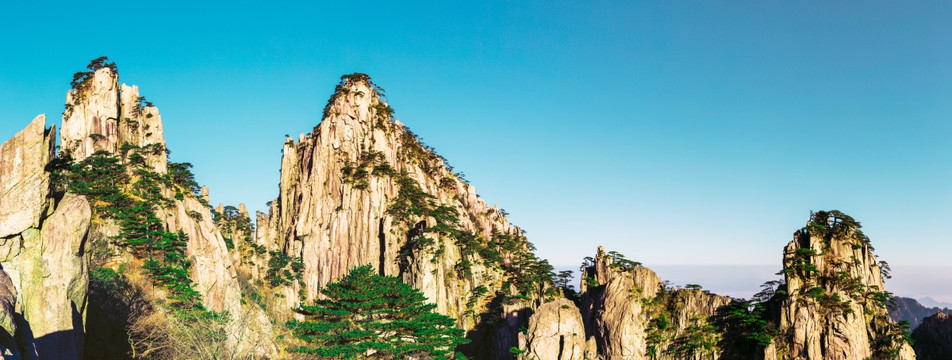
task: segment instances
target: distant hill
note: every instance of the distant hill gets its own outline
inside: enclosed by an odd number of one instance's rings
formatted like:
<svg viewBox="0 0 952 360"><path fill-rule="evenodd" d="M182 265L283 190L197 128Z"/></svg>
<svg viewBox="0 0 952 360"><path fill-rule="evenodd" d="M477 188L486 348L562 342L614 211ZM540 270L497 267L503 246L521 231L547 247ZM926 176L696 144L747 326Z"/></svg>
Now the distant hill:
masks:
<svg viewBox="0 0 952 360"><path fill-rule="evenodd" d="M949 308L952 309L952 303L946 302L941 302L934 299L930 297L923 297L916 300L925 307Z"/></svg>
<svg viewBox="0 0 952 360"><path fill-rule="evenodd" d="M920 325L924 318L934 315L940 312L952 314L952 310L946 308L930 307L925 307L915 299L904 297L894 297L895 307L890 307L889 314L892 319L897 322L904 320L909 322L911 331Z"/></svg>

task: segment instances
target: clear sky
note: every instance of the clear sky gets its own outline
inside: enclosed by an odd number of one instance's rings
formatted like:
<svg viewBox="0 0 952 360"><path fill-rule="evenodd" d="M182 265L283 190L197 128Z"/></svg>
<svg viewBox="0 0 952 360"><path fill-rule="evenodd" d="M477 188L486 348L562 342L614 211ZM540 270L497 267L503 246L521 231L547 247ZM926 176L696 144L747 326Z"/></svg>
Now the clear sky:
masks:
<svg viewBox="0 0 952 360"><path fill-rule="evenodd" d="M882 258L896 266L947 264L952 234L952 3L945 1L900 2L894 1L669 1L373 2L357 1L315 2L71 2L64 4L4 0L0 10L0 135L6 140L41 112L58 125L71 75L102 54L118 62L121 82L139 85L143 94L161 109L173 161L192 161L199 181L209 186L213 203L246 203L255 210L276 196L283 135L306 132L319 122L322 108L342 73L367 72L386 90L397 116L467 175L484 199L510 211L512 222L527 229L540 254L555 264L576 265L600 244L647 264L725 264L780 265L782 248L813 210L837 208L860 220Z"/></svg>

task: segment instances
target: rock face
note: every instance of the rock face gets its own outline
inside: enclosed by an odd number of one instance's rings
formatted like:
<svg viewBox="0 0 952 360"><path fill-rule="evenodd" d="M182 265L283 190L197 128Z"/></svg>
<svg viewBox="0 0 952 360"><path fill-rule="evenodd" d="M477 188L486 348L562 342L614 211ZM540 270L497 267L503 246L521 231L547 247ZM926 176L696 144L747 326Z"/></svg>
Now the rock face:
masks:
<svg viewBox="0 0 952 360"><path fill-rule="evenodd" d="M38 228L41 217L46 209L50 187L50 177L45 168L53 156L53 137L48 134L55 134L55 129L45 130L45 115L39 115L23 130L0 146L0 205L0 238L5 238L17 234L30 227Z"/></svg>
<svg viewBox="0 0 952 360"><path fill-rule="evenodd" d="M103 67L89 73L81 86L68 92L66 98L67 108L63 115L63 125L61 131L61 147L68 152L77 161L85 158L97 151L105 151L109 153L119 153L125 143L143 148L151 146L160 147L164 151L156 151L146 155L146 162L159 173L166 173L166 159L163 127L159 110L141 98L137 86L118 85L118 74L110 68Z"/></svg>
<svg viewBox="0 0 952 360"><path fill-rule="evenodd" d="M603 248L599 247L597 255L584 270L582 276L581 310L587 331L594 339L597 345L597 352L605 359L677 359L716 355L718 351L685 350L686 341L697 339L698 344L686 344L693 346L714 345L717 335L708 325L709 319L722 307L730 303L731 298L710 294L699 289L674 289L664 285L659 277L652 271L615 253L606 254Z"/></svg>
<svg viewBox="0 0 952 360"><path fill-rule="evenodd" d="M874 359L883 358L892 353L900 359L914 359L911 347L902 340L902 331L888 316L886 306L889 297L885 292L881 271L867 238L860 230L859 223L848 216L837 211L825 212L821 211L814 214L806 227L794 234L794 239L784 249L785 297L780 307L779 329L785 336L778 340L776 357L786 359Z"/></svg>
<svg viewBox="0 0 952 360"><path fill-rule="evenodd" d="M929 360L952 359L952 316L947 313L941 312L932 316L925 318L922 323L912 334L916 355L919 360Z"/></svg>
<svg viewBox="0 0 952 360"><path fill-rule="evenodd" d="M937 307L929 308L924 306L914 299L905 297L894 297L895 307L889 307L889 316L896 322L903 321L909 322L909 327L910 331L915 330L924 318L934 315L940 312L944 312L947 314L952 313L951 309L941 309Z"/></svg>
<svg viewBox="0 0 952 360"><path fill-rule="evenodd" d="M99 151L125 156L129 149L142 149L143 161L158 174L167 174L168 168L163 126L158 109L140 97L137 86L118 85L118 75L112 67L102 67L87 72L84 79L67 93L67 109L64 113L61 135L61 149L77 162ZM168 231L182 232L188 237L186 254L192 261L191 279L196 283L195 289L201 294L204 307L214 311L227 311L233 319L232 332L244 334L241 339L232 339L260 354L270 354L276 351L271 339L270 324L260 311L243 308L240 289L235 268L222 235L214 223L209 207L194 195L176 196L171 189L164 187L159 190L172 202L155 213ZM95 235L103 238L115 235L115 226L102 226L112 233Z"/></svg>
<svg viewBox="0 0 952 360"><path fill-rule="evenodd" d="M546 359L559 360L573 360L592 359L596 355L593 341L586 342L586 333L580 312L573 302L563 298L540 305L529 320L526 334L520 342L521 347L526 351L519 359L542 360Z"/></svg>
<svg viewBox="0 0 952 360"><path fill-rule="evenodd" d="M337 279L355 267L371 263L381 274L401 276L405 282L422 291L441 313L451 316L465 329L471 329L478 321L477 315L494 294L501 291L506 278L502 268L512 263L514 252L530 253L520 229L509 224L502 212L481 200L470 185L462 181L448 169L444 160L420 143L416 137L398 121L392 120L390 107L380 99L377 89L364 74L356 74L344 79L327 105L323 120L310 134L301 134L296 141L290 137L284 143L279 197L271 203L269 214L257 213L257 244L303 262L302 279L284 290L292 307L301 299L314 299L322 286ZM515 248L497 252L501 258L491 261L473 248L500 242L504 239L517 239Z"/></svg>
<svg viewBox="0 0 952 360"><path fill-rule="evenodd" d="M50 359L76 359L82 356L85 344L85 312L87 303L88 263L85 246L90 222L90 207L85 198L71 195L58 199L52 197L50 183L51 174L46 170L54 150L54 129L45 130L45 117L41 115L32 121L29 126L0 147L0 180L5 188L0 199L3 208L16 211L0 213L0 228L5 229L0 244L0 344L5 358Z"/></svg>

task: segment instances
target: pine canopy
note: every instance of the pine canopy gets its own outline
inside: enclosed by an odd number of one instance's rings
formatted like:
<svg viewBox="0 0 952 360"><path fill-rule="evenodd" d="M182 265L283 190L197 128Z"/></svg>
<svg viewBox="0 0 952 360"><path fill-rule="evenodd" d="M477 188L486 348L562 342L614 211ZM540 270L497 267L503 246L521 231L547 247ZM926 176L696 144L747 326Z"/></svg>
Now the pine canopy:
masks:
<svg viewBox="0 0 952 360"><path fill-rule="evenodd" d="M434 311L436 305L427 303L425 296L396 277L378 275L371 265L355 268L337 282L328 284L321 292L327 299L317 301L311 306L303 305L297 311L305 315L305 321L291 321L287 324L297 337L305 341L309 345L290 350L294 352L314 354L324 358L341 359L377 358L382 359L404 358L410 356L420 359L442 359L453 358L455 346L469 342L463 336L463 330L454 327L455 320ZM455 359L466 358L459 354L455 354Z"/></svg>

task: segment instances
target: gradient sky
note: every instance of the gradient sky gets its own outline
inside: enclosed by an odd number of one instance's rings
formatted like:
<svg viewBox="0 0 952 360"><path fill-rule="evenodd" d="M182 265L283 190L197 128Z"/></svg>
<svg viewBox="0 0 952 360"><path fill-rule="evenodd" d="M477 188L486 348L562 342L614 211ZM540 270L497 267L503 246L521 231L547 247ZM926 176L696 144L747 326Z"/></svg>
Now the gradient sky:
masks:
<svg viewBox="0 0 952 360"><path fill-rule="evenodd" d="M97 56L107 55L119 65L121 82L139 85L143 95L160 107L173 160L193 162L198 181L209 186L213 203L246 203L255 210L276 196L283 135L311 131L341 73L367 72L385 90L397 116L467 176L484 199L510 211L512 222L526 228L540 255L555 264L576 265L600 244L647 264L738 264L779 266L783 247L813 210L837 208L860 220L881 257L896 266L948 264L952 203L952 2L769 1L473 2L220 2L85 2L62 4L4 1L0 13L0 138L7 139L41 112L49 115L48 124L58 124L71 75Z"/></svg>

